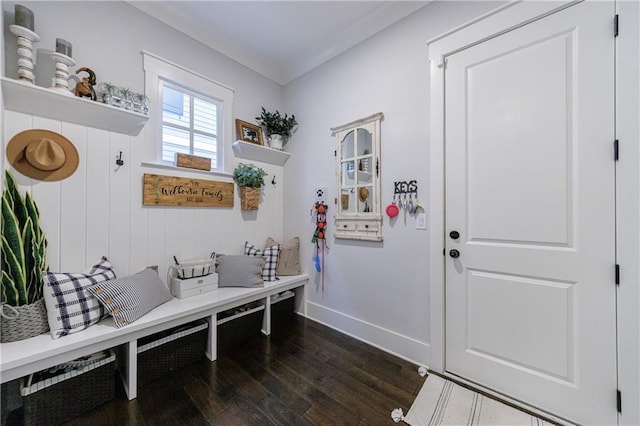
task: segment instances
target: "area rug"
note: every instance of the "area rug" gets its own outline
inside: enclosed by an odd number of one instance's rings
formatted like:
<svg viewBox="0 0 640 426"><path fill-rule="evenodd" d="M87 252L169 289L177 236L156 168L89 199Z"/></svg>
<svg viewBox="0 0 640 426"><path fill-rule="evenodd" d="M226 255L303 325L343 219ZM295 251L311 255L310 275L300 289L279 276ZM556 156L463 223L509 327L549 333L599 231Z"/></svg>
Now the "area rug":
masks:
<svg viewBox="0 0 640 426"><path fill-rule="evenodd" d="M514 426L519 425L536 426L551 425L548 422L461 386L430 373L406 416L402 416L400 410L394 410L392 417L397 421L402 420L411 426L444 425L505 425Z"/></svg>

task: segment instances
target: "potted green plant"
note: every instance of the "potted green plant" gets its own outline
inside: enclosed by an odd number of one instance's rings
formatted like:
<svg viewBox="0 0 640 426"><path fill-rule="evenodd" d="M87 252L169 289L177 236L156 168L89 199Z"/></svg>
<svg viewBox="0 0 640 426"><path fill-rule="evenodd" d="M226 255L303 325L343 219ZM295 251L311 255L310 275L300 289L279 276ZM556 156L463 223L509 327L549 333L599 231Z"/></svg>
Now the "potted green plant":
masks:
<svg viewBox="0 0 640 426"><path fill-rule="evenodd" d="M0 341L5 342L21 340L37 335L45 333L49 330L46 308L43 298L43 283L42 272L48 269L46 265L46 257L47 241L43 232L39 225L39 210L28 192L24 198L20 194L11 175L5 171L5 188L2 195L1 222L1 248L2 266L0 287L1 291L1 334Z"/></svg>
<svg viewBox="0 0 640 426"><path fill-rule="evenodd" d="M281 150L291 136L294 131L294 127L298 124L294 115L289 116L285 113L283 116L277 109L275 112L268 112L262 107L260 116L255 118L263 128L266 135L269 139L270 147Z"/></svg>
<svg viewBox="0 0 640 426"><path fill-rule="evenodd" d="M262 169L252 164L239 163L233 171L233 181L240 187L241 203L241 210L257 210L258 208L261 188L264 186L264 177L266 176L266 172Z"/></svg>

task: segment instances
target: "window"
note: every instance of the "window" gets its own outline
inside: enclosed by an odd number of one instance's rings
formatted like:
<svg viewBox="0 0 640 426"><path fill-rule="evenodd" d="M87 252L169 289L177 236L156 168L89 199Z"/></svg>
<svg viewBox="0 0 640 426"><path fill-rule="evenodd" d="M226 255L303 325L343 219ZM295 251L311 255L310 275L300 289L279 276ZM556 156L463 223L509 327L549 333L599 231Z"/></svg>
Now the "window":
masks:
<svg viewBox="0 0 640 426"><path fill-rule="evenodd" d="M143 52L145 76L145 89L150 101L150 113L153 137L157 144L157 161L166 164L175 164L175 153L182 153L211 158L212 171L225 172L225 150L231 150L233 90L206 77L169 62L147 52Z"/></svg>
<svg viewBox="0 0 640 426"><path fill-rule="evenodd" d="M162 161L173 162L177 153L184 153L211 158L213 169L217 168L218 138L218 111L221 106L221 102L192 92L187 89L162 81Z"/></svg>

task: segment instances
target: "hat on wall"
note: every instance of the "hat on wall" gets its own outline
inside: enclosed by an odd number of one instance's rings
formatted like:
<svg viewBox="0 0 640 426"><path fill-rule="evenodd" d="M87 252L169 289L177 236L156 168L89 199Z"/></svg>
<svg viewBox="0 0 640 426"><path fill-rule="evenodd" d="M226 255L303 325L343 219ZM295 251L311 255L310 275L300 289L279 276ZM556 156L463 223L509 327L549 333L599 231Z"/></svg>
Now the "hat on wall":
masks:
<svg viewBox="0 0 640 426"><path fill-rule="evenodd" d="M358 192L359 196L359 200L364 203L369 196L369 189L365 187L360 187Z"/></svg>
<svg viewBox="0 0 640 426"><path fill-rule="evenodd" d="M79 163L78 153L71 141L56 132L39 129L34 129L21 132L12 137L6 148L7 160L14 168L25 176L44 181L56 181L64 179L73 174L77 168Z"/></svg>

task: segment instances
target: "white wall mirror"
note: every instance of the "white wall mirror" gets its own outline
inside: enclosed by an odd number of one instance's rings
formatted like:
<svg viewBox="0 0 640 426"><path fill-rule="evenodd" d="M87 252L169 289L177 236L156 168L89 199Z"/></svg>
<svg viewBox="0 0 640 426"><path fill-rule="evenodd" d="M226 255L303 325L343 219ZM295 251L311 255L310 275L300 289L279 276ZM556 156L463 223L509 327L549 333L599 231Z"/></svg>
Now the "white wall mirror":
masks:
<svg viewBox="0 0 640 426"><path fill-rule="evenodd" d="M382 241L382 221L380 195L380 130L383 113L378 113L331 129L336 139L337 146L336 153L338 208L336 218L336 238Z"/></svg>

